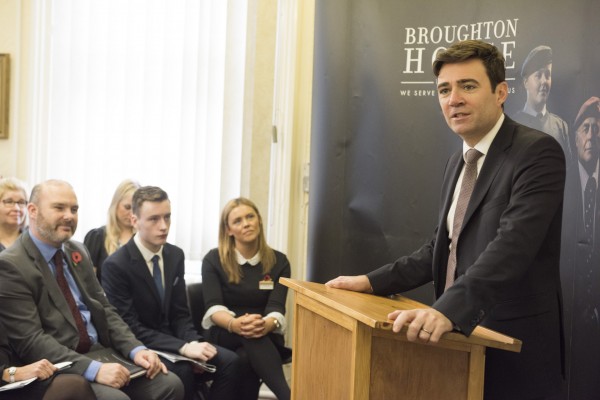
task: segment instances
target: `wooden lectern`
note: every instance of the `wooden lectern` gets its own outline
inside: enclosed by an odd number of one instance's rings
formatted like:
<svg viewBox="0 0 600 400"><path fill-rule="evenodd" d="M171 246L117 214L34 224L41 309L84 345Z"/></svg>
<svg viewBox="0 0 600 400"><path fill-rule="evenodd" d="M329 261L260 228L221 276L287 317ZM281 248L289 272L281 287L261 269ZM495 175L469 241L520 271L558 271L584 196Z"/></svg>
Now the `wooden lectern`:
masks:
<svg viewBox="0 0 600 400"><path fill-rule="evenodd" d="M345 400L416 399L438 400L453 399L483 399L485 348L489 347L517 352L521 349L521 341L478 326L469 338L461 334L449 332L436 344L408 341L404 333L396 334L391 331L392 324L387 318L387 314L398 309L426 308L427 306L401 296L390 298L329 288L321 284L281 278L280 282L295 292L293 332L292 399L298 400L337 399Z"/></svg>

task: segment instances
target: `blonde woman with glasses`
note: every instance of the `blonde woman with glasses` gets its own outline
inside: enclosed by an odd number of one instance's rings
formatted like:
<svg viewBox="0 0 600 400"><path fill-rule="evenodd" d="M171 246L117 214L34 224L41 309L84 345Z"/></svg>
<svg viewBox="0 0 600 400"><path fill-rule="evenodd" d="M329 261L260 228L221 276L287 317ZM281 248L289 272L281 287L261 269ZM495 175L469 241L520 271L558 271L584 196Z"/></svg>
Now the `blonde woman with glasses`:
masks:
<svg viewBox="0 0 600 400"><path fill-rule="evenodd" d="M20 235L25 227L27 212L27 194L24 185L16 179L11 178L0 179L0 252L14 243Z"/></svg>

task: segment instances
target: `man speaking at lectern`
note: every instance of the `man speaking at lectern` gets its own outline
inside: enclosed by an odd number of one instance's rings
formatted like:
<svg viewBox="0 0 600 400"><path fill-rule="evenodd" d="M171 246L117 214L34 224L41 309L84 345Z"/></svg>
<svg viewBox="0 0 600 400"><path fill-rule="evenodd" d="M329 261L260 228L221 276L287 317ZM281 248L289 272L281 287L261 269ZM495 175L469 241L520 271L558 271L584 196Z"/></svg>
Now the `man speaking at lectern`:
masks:
<svg viewBox="0 0 600 400"><path fill-rule="evenodd" d="M399 311L389 314L395 333L407 324L407 340L437 343L444 333L455 330L469 336L478 324L524 341L520 354L488 348L486 355L484 399L543 399L559 391L563 381L564 347L562 328L562 305L559 270L561 224L565 175L565 159L560 145L551 136L516 123L504 115L503 107L508 91L503 57L496 47L480 41L462 41L437 54L433 67L437 80L438 98L447 124L463 141L462 150L451 157L446 165L441 193L438 225L431 240L413 253L365 275L349 277L341 276L326 283L330 287L386 295L403 292L433 281L436 299L431 308Z"/></svg>

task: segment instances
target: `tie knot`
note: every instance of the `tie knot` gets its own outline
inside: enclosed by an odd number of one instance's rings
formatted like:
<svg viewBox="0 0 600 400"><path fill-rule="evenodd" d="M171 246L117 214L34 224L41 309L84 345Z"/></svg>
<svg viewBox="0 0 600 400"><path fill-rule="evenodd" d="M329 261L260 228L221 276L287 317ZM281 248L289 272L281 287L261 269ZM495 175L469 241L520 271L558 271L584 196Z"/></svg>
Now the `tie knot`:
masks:
<svg viewBox="0 0 600 400"><path fill-rule="evenodd" d="M153 263L158 263L158 262L160 258L158 255L154 255L151 259Z"/></svg>
<svg viewBox="0 0 600 400"><path fill-rule="evenodd" d="M473 164L477 162L477 161L483 154L477 150L473 148L471 148L466 152L465 157L465 162L468 164Z"/></svg>

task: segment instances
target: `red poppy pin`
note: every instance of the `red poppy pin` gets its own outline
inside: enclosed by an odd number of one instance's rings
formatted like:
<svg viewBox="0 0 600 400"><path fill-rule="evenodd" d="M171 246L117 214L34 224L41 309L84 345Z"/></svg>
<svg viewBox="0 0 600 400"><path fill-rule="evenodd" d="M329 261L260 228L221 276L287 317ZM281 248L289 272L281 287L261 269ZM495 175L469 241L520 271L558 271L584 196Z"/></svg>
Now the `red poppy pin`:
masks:
<svg viewBox="0 0 600 400"><path fill-rule="evenodd" d="M72 261L75 267L76 266L77 266L80 261L81 263L82 259L82 255L78 252L76 251L71 254Z"/></svg>

